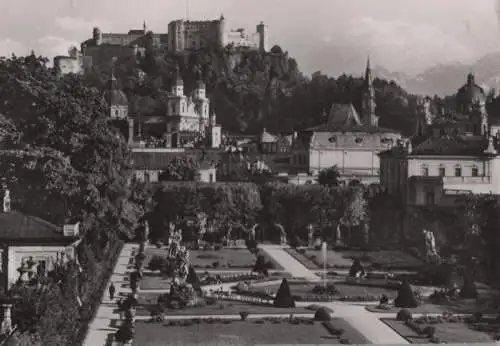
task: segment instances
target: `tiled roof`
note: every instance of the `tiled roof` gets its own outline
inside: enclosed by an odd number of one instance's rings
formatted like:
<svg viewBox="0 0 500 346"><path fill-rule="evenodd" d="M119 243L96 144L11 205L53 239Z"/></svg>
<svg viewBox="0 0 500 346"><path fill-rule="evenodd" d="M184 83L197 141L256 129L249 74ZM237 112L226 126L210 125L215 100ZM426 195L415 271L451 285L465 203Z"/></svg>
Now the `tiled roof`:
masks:
<svg viewBox="0 0 500 346"><path fill-rule="evenodd" d="M260 138L260 142L263 143L273 143L277 141L277 137L264 130L261 135Z"/></svg>
<svg viewBox="0 0 500 346"><path fill-rule="evenodd" d="M52 241L56 242L73 241L75 237L65 237L62 231L62 227L59 227L37 217L25 215L18 212L13 211L6 213L0 213L0 240L10 242L18 241L19 242L48 242Z"/></svg>
<svg viewBox="0 0 500 346"><path fill-rule="evenodd" d="M361 120L353 105L351 104L332 104L328 117L327 124L329 126L349 126L356 125L361 126L362 124Z"/></svg>
<svg viewBox="0 0 500 346"><path fill-rule="evenodd" d="M305 131L320 132L341 132L346 133L350 132L355 133L399 133L399 131L394 130L382 127L378 127L362 125L334 125L324 124L318 126L306 129Z"/></svg>
<svg viewBox="0 0 500 346"><path fill-rule="evenodd" d="M488 146L488 140L482 137L472 136L462 136L450 137L446 136L437 138L431 137L421 143L413 148L412 153L414 155L475 155L484 155L484 151Z"/></svg>

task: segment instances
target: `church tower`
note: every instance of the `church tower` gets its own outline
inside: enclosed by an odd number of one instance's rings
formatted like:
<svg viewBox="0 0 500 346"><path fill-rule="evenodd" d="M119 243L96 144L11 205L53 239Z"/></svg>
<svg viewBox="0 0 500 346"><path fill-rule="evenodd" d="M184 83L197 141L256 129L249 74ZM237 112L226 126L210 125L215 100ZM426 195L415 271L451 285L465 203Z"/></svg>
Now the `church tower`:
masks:
<svg viewBox="0 0 500 346"><path fill-rule="evenodd" d="M368 56L365 74L364 87L363 97L362 101L362 105L363 123L369 126L378 127L378 118L375 113L376 108L375 95L375 89L374 91L372 76L370 63L370 59Z"/></svg>
<svg viewBox="0 0 500 346"><path fill-rule="evenodd" d="M124 92L119 88L117 79L112 72L109 82L108 80L108 90L106 91L105 98L107 102L109 108L109 114L111 118L120 119L126 119L128 116L128 100Z"/></svg>
<svg viewBox="0 0 500 346"><path fill-rule="evenodd" d="M431 99L427 97L417 97L417 114L415 134L417 136L422 137L427 135L429 127L432 125L434 119L433 115L431 111Z"/></svg>

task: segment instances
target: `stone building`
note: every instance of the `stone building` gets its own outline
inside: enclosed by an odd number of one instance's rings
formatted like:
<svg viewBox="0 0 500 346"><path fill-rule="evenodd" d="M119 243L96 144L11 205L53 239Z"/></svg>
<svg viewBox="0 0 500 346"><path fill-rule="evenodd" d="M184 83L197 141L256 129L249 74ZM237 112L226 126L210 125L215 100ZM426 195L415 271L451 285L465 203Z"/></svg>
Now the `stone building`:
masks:
<svg viewBox="0 0 500 346"><path fill-rule="evenodd" d="M391 148L401 138L401 134L397 131L386 128L380 127L375 112L376 105L370 65L368 60L365 73L365 84L362 101L362 116L360 116L352 104L333 104L330 109L326 123L318 126L300 131L293 142L292 149L293 155L291 164L296 172L302 172L316 175L322 170L335 166L337 167L342 178L346 180L357 180L368 183L378 182L379 178L379 159L378 154Z"/></svg>
<svg viewBox="0 0 500 346"><path fill-rule="evenodd" d="M76 47L72 47L69 51L69 55L65 56L60 55L54 57L53 62L54 60L54 67L62 74L67 74L71 73L75 74L79 74L83 73L84 69L84 59L81 53Z"/></svg>
<svg viewBox="0 0 500 346"><path fill-rule="evenodd" d="M79 224L59 226L50 223L37 217L24 214L6 207L5 198L4 199L4 208L0 215L0 227L2 231L0 235L1 283L6 291L19 280L26 282L37 276L45 276L53 269L55 264L65 263L66 261L76 259L76 246L80 243Z"/></svg>
<svg viewBox="0 0 500 346"><path fill-rule="evenodd" d="M256 32L248 35L244 29L227 30L226 25L226 21L223 15L218 20L202 21L176 20L168 23L168 49L171 51L181 51L206 47L209 45L217 45L223 47L230 45L241 48L257 49L266 52L268 49L268 30L266 25L262 22L256 26Z"/></svg>
<svg viewBox="0 0 500 346"><path fill-rule="evenodd" d="M438 119L431 115L428 106L429 100L419 99L420 111L416 129L416 135L406 142L401 142L394 148L380 154L381 166L381 183L390 195L395 196L403 205L453 205L460 201L460 196L471 194L500 193L500 157L497 151L498 140L490 132L497 127L489 125L486 109L486 94L474 81L474 76L469 74L465 85L458 90L455 109L449 110L446 118Z"/></svg>

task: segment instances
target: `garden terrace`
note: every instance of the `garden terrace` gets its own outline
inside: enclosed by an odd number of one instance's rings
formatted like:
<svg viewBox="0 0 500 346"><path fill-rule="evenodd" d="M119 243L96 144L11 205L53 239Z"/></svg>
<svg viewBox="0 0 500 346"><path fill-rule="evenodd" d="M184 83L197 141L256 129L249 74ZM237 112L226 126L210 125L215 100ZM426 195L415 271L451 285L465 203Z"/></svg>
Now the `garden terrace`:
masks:
<svg viewBox="0 0 500 346"><path fill-rule="evenodd" d="M442 342L447 343L463 343L492 342L498 339L500 323L494 319L489 320L483 319L479 322L475 322L475 317L469 317L465 318L456 316L440 316L434 317L424 316L407 322L391 319L382 319L383 322L411 343L426 343L431 342L438 343ZM428 328L433 329L431 332Z"/></svg>
<svg viewBox="0 0 500 346"><path fill-rule="evenodd" d="M319 289L323 286L322 282L315 283L297 282L289 281L290 291L297 301L324 301L326 296L330 300L359 301L378 301L383 294L385 294L390 298L395 298L397 295L397 291L393 289L377 287L373 287L357 285L351 285L341 281L329 281L327 284L333 283L337 291L328 293L315 290L316 285ZM267 294L265 293L276 294L280 284L272 284L268 286L259 285L259 287L249 288L248 291L257 294Z"/></svg>
<svg viewBox="0 0 500 346"><path fill-rule="evenodd" d="M250 271L253 267L257 257L247 249L229 248L222 248L217 250L189 250L190 262L194 269L198 271L213 270L223 271L224 270L246 270ZM166 250L163 248L161 249L150 247L145 250L146 257L144 262L146 269L150 260L155 256L166 256ZM264 251L260 251L266 258L267 261L271 261L273 268L270 269L283 270L281 266L270 258Z"/></svg>
<svg viewBox="0 0 500 346"><path fill-rule="evenodd" d="M239 302L225 301L208 298L207 303L192 307L187 307L183 309L167 309L166 312L168 316L179 315L179 316L202 315L229 315L238 314L244 310L250 314L288 314L292 313L299 314L312 314L310 310L304 307L286 308L280 308L269 305L252 305ZM157 300L160 295L159 293L149 293L141 292L139 295L137 310L137 316L150 316L150 312L157 307Z"/></svg>
<svg viewBox="0 0 500 346"><path fill-rule="evenodd" d="M262 282L272 281L292 277L288 272L271 272L268 277L259 276L255 273L245 272L227 272L221 271L217 272L209 271L211 272L197 273L202 287L204 286L216 284L217 282L222 283L237 283L241 281ZM171 278L162 276L160 273L145 272L141 281L140 286L141 290L168 290L172 281Z"/></svg>
<svg viewBox="0 0 500 346"><path fill-rule="evenodd" d="M243 345L268 344L339 344L343 343L358 344L368 344L367 340L347 322L341 319L333 319L326 323L315 322L311 319L283 319L272 318L266 319L239 321L198 320L186 321L171 321L160 324L137 322L135 327L136 333L133 344L142 345L170 345L174 346L181 345Z"/></svg>
<svg viewBox="0 0 500 346"><path fill-rule="evenodd" d="M348 270L352 265L354 258L360 259L361 263L365 269L404 270L417 270L423 265L422 261L406 253L396 250L372 250L368 251L346 250L328 250L327 255L327 268L343 269ZM323 265L322 254L321 250L303 249L298 250L292 249L286 249L287 252L309 269L313 270L322 269Z"/></svg>

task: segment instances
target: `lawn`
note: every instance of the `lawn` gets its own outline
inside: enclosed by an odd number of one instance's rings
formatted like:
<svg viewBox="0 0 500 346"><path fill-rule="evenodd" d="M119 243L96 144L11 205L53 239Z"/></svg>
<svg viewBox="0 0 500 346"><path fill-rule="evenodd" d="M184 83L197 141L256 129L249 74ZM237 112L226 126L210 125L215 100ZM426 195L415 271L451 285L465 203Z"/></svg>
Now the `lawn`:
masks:
<svg viewBox="0 0 500 346"><path fill-rule="evenodd" d="M339 291L340 292L336 295L340 297L349 296L378 296L384 294L391 298L395 298L397 295L397 291L389 289L356 285L349 285L342 281L328 281L328 283L333 282ZM312 290L316 284L312 283L299 283L289 282L290 289L292 295L314 295ZM276 293L280 285L273 284L268 286L252 288L249 290L256 292L265 292L269 291L273 293Z"/></svg>
<svg viewBox="0 0 500 346"><path fill-rule="evenodd" d="M197 307L190 307L180 310L167 310L167 316L178 315L182 316L193 315L227 315L238 314L242 311L246 311L250 314L289 314L293 313L308 314L313 314L313 312L304 307L288 308L279 308L271 306L264 306L245 304L237 302L224 301L220 301L213 305L208 305ZM147 293L141 292L138 299L139 303L137 310L137 315L150 316L150 311L156 304L159 293Z"/></svg>
<svg viewBox="0 0 500 346"><path fill-rule="evenodd" d="M189 250L191 265L196 269L238 270L241 269L251 270L253 268L256 258L248 249L223 248L219 250ZM165 256L166 254L166 249L147 248L145 252L146 258L144 262L146 266L154 255ZM274 267L273 269L284 270L281 266L270 258L264 251L260 251L265 257L273 263Z"/></svg>
<svg viewBox="0 0 500 346"><path fill-rule="evenodd" d="M261 344L336 344L340 343L339 337L331 335L327 329L319 321L312 324L292 324L286 321L248 321L236 321L221 323L207 323L202 321L188 326L169 326L140 322L136 322L134 345L148 346L167 345L173 346L188 345L194 346L201 345L236 345L241 346ZM349 324L342 319L336 319L331 322L337 328L345 329L341 338L349 339L353 344L367 343L366 339Z"/></svg>
<svg viewBox="0 0 500 346"><path fill-rule="evenodd" d="M344 250L340 251L328 250L327 255L327 268L349 269L355 258L361 259L361 263L366 267L385 269L400 270L414 270L422 267L422 261L410 255L400 251L394 250L382 250L366 251ZM309 269L316 269L323 268L322 250L316 250L306 249L302 255L295 250L291 249L287 251Z"/></svg>
<svg viewBox="0 0 500 346"><path fill-rule="evenodd" d="M436 337L443 342L450 343L469 343L488 342L492 342L492 338L487 333L471 329L469 325L463 322L455 323L446 322L442 323L431 324L436 328ZM382 321L411 343L428 343L429 341L428 337L424 335L420 335L410 327L406 326L404 322L393 319L382 319Z"/></svg>
<svg viewBox="0 0 500 346"><path fill-rule="evenodd" d="M171 278L165 278L158 273L145 272L143 277L140 283L140 290L148 290L169 289L171 281ZM268 280L277 280L283 278L288 278L292 276L286 272L271 272L269 275ZM218 275L224 276L228 274L228 272L221 271L217 272L210 271L209 274L214 277ZM246 272L236 273L238 274L248 274L248 271ZM199 278L205 274L197 273ZM239 281L235 281L236 285Z"/></svg>

